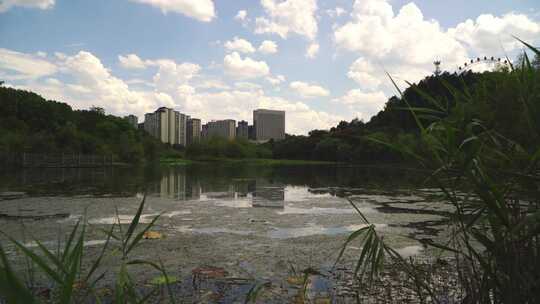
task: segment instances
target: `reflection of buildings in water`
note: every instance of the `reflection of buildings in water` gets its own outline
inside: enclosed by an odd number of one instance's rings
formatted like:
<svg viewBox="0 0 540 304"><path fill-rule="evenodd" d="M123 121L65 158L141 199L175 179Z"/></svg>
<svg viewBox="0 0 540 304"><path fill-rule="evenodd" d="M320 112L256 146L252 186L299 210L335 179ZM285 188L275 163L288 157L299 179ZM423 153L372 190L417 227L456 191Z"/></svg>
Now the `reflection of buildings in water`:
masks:
<svg viewBox="0 0 540 304"><path fill-rule="evenodd" d="M174 170L170 170L167 174L163 174L160 185L160 190L159 192L161 197L165 197L177 200L186 200L186 177L185 173L180 171L176 172Z"/></svg>
<svg viewBox="0 0 540 304"><path fill-rule="evenodd" d="M235 179L224 182L217 183L212 181L206 182L187 176L185 171L177 170L170 170L163 173L160 182L155 185L154 193L159 193L160 197L176 200L185 200L216 199L233 200L241 198L246 198L251 199L253 207L261 207L284 208L285 192L285 187L281 185L275 185L263 179Z"/></svg>
<svg viewBox="0 0 540 304"><path fill-rule="evenodd" d="M263 182L258 182L257 184L256 191L253 192L252 207L263 207L280 208L284 208L285 194L285 187L281 185L275 185Z"/></svg>

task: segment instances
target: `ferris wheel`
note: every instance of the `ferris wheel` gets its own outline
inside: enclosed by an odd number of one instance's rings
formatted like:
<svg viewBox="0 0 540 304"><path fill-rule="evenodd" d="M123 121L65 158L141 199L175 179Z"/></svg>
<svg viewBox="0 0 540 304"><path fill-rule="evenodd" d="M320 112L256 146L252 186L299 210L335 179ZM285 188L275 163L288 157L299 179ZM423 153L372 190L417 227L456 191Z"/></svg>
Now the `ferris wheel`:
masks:
<svg viewBox="0 0 540 304"><path fill-rule="evenodd" d="M496 68L501 67L510 67L511 64L508 59L498 57L498 58L492 56L490 57L484 56L483 58L479 57L475 59L471 59L463 64L463 65L458 67L457 73L460 74L473 70L476 67L483 65L488 65L486 66L493 70Z"/></svg>

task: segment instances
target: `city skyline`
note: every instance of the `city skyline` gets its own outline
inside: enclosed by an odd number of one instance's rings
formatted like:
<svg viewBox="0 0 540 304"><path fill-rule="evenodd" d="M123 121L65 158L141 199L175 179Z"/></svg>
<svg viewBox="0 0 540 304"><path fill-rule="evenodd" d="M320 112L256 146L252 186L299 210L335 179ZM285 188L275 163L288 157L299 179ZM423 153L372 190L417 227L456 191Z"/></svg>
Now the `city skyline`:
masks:
<svg viewBox="0 0 540 304"><path fill-rule="evenodd" d="M286 132L285 111L262 109L257 109L253 110L253 120L251 125L245 120L226 119L220 120L211 120L203 124L201 119L191 116L186 113L182 113L172 108L161 107L151 113L145 113L143 122L137 125L138 117L132 114L124 117L132 126L142 129L152 136L158 139L163 143L174 145L188 146L205 138L220 137L232 140L238 138L255 141L261 143L271 140L281 140L285 139Z"/></svg>
<svg viewBox="0 0 540 304"><path fill-rule="evenodd" d="M33 91L49 99L65 102L77 109L86 109L95 105L119 117L133 114L140 116L160 106L172 107L204 120L234 118L238 120L251 120L251 108L284 109L288 114L288 133L304 134L313 129L327 129L343 120L349 121L356 117L366 120L383 108L388 98L397 93L387 76L386 71L403 87L405 80L415 82L434 72L433 61L440 60L442 70L451 72L471 58L489 56L514 58L523 49L512 34L538 46L540 42L540 2L533 0L507 1L471 1L460 0L436 4L432 1L374 0L263 0L259 1L123 0L114 1L52 0L9 0L0 3L0 77L9 86ZM478 69L489 68L479 64Z"/></svg>

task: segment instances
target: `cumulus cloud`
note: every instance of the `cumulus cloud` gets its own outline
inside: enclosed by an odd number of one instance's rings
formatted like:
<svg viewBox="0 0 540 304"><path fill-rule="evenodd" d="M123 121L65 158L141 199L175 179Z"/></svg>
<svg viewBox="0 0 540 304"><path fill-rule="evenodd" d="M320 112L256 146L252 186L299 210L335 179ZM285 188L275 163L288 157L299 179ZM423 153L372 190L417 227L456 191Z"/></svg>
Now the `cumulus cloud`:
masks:
<svg viewBox="0 0 540 304"><path fill-rule="evenodd" d="M326 89L320 86L307 83L298 81L295 81L290 83L289 87L295 91L301 96L305 98L324 97L329 96L330 92Z"/></svg>
<svg viewBox="0 0 540 304"><path fill-rule="evenodd" d="M342 15L346 12L344 8L337 6L339 7L333 8L335 9L330 9L326 10L327 15L332 18L340 17Z"/></svg>
<svg viewBox="0 0 540 304"><path fill-rule="evenodd" d="M293 134L305 134L311 130L316 129L326 129L330 126L337 124L343 117L315 110L311 108L306 104L298 101L290 100L280 97L266 95L263 90L259 89L244 90L242 89L236 89L217 92L193 92L190 94L185 94L177 99L179 103L178 107L184 108L193 117L197 117L204 120L233 118L237 120L251 120L253 110L259 108L283 110L286 111L286 132Z"/></svg>
<svg viewBox="0 0 540 304"><path fill-rule="evenodd" d="M344 95L338 98L333 99L332 101L343 105L349 108L356 118L368 120L374 115L384 108L387 98L382 91L372 92L365 92L359 89L354 89L349 91Z"/></svg>
<svg viewBox="0 0 540 304"><path fill-rule="evenodd" d="M262 86L258 84L250 82L235 82L234 86L239 89L246 90L258 90L262 89Z"/></svg>
<svg viewBox="0 0 540 304"><path fill-rule="evenodd" d="M360 57L352 64L347 75L348 77L352 79L356 82L363 88L370 90L376 89L381 83L381 77L383 73L378 73L376 68L369 62L364 58Z"/></svg>
<svg viewBox="0 0 540 304"><path fill-rule="evenodd" d="M226 55L224 59L224 67L225 73L233 77L238 78L255 78L265 76L270 73L270 69L267 64L263 61L257 61L247 57L243 59L238 52L233 52L233 53Z"/></svg>
<svg viewBox="0 0 540 304"><path fill-rule="evenodd" d="M293 33L305 37L310 40L315 39L318 31L318 26L316 18L317 4L316 0L287 0L283 1L277 0L261 0L261 5L268 16L262 17L258 17L255 21L256 25L255 29L255 33L259 34L268 33L278 34L281 38L286 39L290 33Z"/></svg>
<svg viewBox="0 0 540 304"><path fill-rule="evenodd" d="M232 51L236 51L244 53L251 53L255 52L255 49L252 44L248 41L244 39L236 37L231 41L226 41L224 45L227 50Z"/></svg>
<svg viewBox="0 0 540 304"><path fill-rule="evenodd" d="M32 8L43 9L47 9L52 8L55 4L55 0L3 0L1 1L0 2L0 13L7 11L12 8L17 6L21 7Z"/></svg>
<svg viewBox="0 0 540 304"><path fill-rule="evenodd" d="M242 21L246 20L247 16L247 11L245 10L242 10L238 11L238 12L234 18L236 20Z"/></svg>
<svg viewBox="0 0 540 304"><path fill-rule="evenodd" d="M406 4L395 14L392 6L388 0L355 0L350 20L334 28L334 41L338 48L356 53L361 57L351 65L347 76L358 83L364 90L375 90L382 84L388 83L384 71L387 71L398 80L404 80L415 82L432 73L434 68L433 61L440 60L442 69L453 71L470 57L485 56L494 56L501 57L507 52L519 49L521 45L511 36L514 35L533 43L540 41L540 24L523 14L509 13L498 17L488 14L481 15L475 20L470 19L446 30L435 20L426 20L420 9L413 3Z"/></svg>
<svg viewBox="0 0 540 304"><path fill-rule="evenodd" d="M307 47L305 55L306 57L311 59L315 58L319 51L319 49L320 47L318 43L314 42L315 43L312 43Z"/></svg>
<svg viewBox="0 0 540 304"><path fill-rule="evenodd" d="M215 8L213 0L129 0L133 2L137 2L150 5L159 8L165 14L169 12L173 12L182 14L200 21L206 22L210 22L216 15Z"/></svg>
<svg viewBox="0 0 540 304"><path fill-rule="evenodd" d="M122 67L128 69L145 69L148 65L135 54L129 54L125 56L119 55L118 58Z"/></svg>
<svg viewBox="0 0 540 304"><path fill-rule="evenodd" d="M443 67L453 68L463 62L468 56L466 48L449 34L434 20L426 20L420 10L414 3L410 3L400 8L399 12L395 16L392 6L385 0L357 0L354 4L351 20L336 28L334 34L335 43L339 48L358 53L371 65L376 60L383 63L385 68L399 66L404 68L396 69L404 73L398 76L411 81L417 81L433 70L432 62L436 59L440 59L443 63ZM354 73L355 68L348 76L364 80L374 75L360 75ZM418 73L419 69L423 73Z"/></svg>
<svg viewBox="0 0 540 304"><path fill-rule="evenodd" d="M278 49L278 48L277 44L273 41L269 40L264 40L261 44L258 49L259 51L260 52L264 54L272 54L277 53Z"/></svg>
<svg viewBox="0 0 540 304"><path fill-rule="evenodd" d="M539 41L540 31L540 24L532 20L527 16L523 14L510 13L499 17L488 14L484 14L477 17L475 21L469 19L448 30L449 34L456 39L464 43L474 51L477 55L490 55L494 52L500 53L502 47L504 51L510 51L522 47L522 44L511 36L515 36L525 41L534 42Z"/></svg>
<svg viewBox="0 0 540 304"><path fill-rule="evenodd" d="M276 75L275 77L271 76L269 76L265 79L273 85L276 86L282 83L283 81L284 83L286 79L284 75Z"/></svg>
<svg viewBox="0 0 540 304"><path fill-rule="evenodd" d="M185 63L176 63L175 61L166 59L160 59L162 60L153 61L152 64L159 66L158 71L154 76L153 79L156 89L161 91L170 92L175 90L179 85L184 84L196 76L200 72L201 68L199 65L192 63L187 62Z"/></svg>
<svg viewBox="0 0 540 304"><path fill-rule="evenodd" d="M35 79L56 73L58 69L56 65L44 59L42 55L39 54L35 55L22 53L11 50L0 48L0 77L7 80Z"/></svg>

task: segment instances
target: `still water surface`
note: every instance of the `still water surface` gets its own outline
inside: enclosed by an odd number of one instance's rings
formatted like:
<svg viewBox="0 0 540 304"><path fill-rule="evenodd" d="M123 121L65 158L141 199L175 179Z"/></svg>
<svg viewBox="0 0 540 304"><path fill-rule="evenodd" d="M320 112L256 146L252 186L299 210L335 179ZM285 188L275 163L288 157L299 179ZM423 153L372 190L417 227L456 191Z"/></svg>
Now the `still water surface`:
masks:
<svg viewBox="0 0 540 304"><path fill-rule="evenodd" d="M2 230L21 239L30 234L54 247L61 234L66 232L85 214L91 228L87 242L90 252L105 241L100 229L106 228L119 220L123 223L130 222L143 196L147 193L147 204L141 221L148 224L155 215L162 214L155 229L167 236L164 240L145 241L137 253L142 258L161 258L168 267L185 271L204 265L220 266L241 277L249 276L277 277L286 276L291 263L299 267L332 265L346 236L364 225L347 200L351 199L393 246L406 256L426 254L418 240L436 237L445 231L444 217L450 209L446 204L440 202L437 191L421 183L424 177L416 171L347 166L282 166L224 165L213 164L179 167L116 168L96 169L58 169L22 170L0 174L0 223ZM352 246L346 255L351 262L359 253L359 247Z"/></svg>

